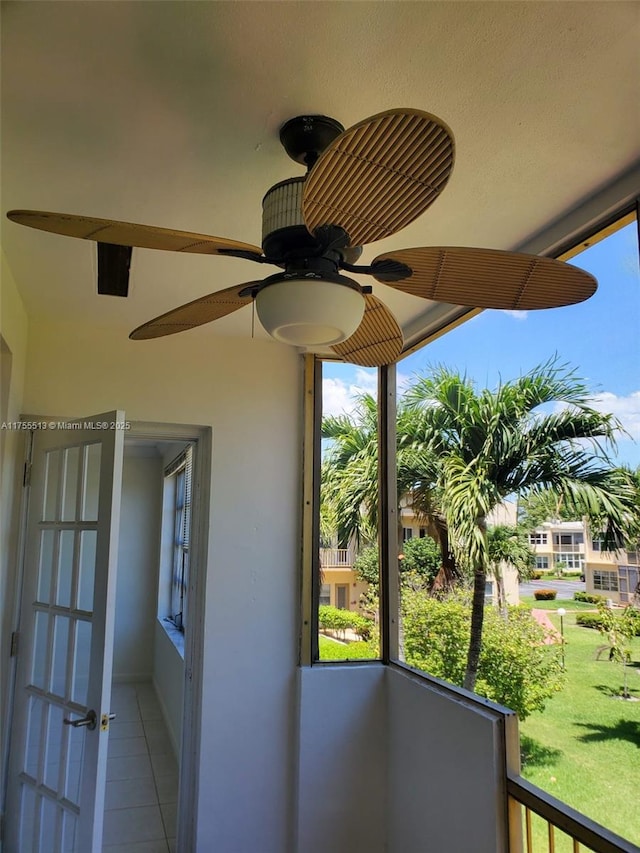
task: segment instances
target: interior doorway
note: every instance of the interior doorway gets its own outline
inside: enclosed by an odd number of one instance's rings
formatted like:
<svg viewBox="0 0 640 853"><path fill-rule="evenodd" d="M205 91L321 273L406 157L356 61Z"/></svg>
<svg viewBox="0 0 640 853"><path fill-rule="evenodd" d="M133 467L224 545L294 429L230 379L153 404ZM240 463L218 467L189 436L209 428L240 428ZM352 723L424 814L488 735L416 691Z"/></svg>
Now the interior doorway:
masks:
<svg viewBox="0 0 640 853"><path fill-rule="evenodd" d="M57 705L36 719L31 710L11 747L19 768L8 780L22 802L24 788L21 754L29 757L36 807L33 853L63 848L66 853L84 853L124 849L122 845L157 844L159 850L193 849L197 802L196 761L199 738L204 573L198 567L205 564L211 437L210 428L140 424L132 426L120 448L121 478L116 479L119 531L112 543L106 590L99 603L81 597L81 583L87 564L84 529L101 522L84 521L87 489L95 433L75 433L73 446L58 451L55 439L43 466L46 491L53 459L61 469L58 503L64 508L59 522L37 521L39 509L32 513L36 525L48 527L41 539L48 544L51 605L41 597L43 548L27 548L24 563L25 589L38 592L24 598L20 628L24 638L25 660L15 696L38 692L34 674L47 667L62 671L58 663L59 632L70 623L66 654L71 674L54 685ZM79 651L90 647L78 639L87 618L103 624L105 616L109 627L98 651L104 657L107 680L95 705L98 712L97 734L75 740L68 734L83 716L94 712L79 699L74 674ZM69 774L67 766L77 768L78 792L92 786L98 791L91 823L99 829L87 843L74 828L83 815L82 798L65 806ZM164 607L175 591L176 572L172 560L178 516L180 520L182 558L178 601L185 606L183 614ZM54 653L32 636L34 606L41 623L44 608L51 610ZM183 467L181 471L182 497L177 501L175 461L189 451L188 500ZM50 746L37 759L35 737L59 745L60 760L52 761ZM68 484L78 482L77 511L70 511ZM87 762L85 750L90 743L100 743L98 759ZM59 793L39 786L55 778L63 779ZM14 837L28 830L21 806ZM69 589L69 604L62 595L63 562ZM95 637L91 642L91 661L95 655ZM13 717L25 716L16 706ZM186 603L193 602L185 621ZM178 827L177 813L184 819Z"/></svg>
<svg viewBox="0 0 640 853"><path fill-rule="evenodd" d="M185 692L184 634L188 624L187 616L192 498L192 470L197 452L197 441L180 441L125 437L118 558L111 709L116 715L111 727L107 765L103 844L104 853L125 844L155 843L170 850L176 846L179 785Z"/></svg>

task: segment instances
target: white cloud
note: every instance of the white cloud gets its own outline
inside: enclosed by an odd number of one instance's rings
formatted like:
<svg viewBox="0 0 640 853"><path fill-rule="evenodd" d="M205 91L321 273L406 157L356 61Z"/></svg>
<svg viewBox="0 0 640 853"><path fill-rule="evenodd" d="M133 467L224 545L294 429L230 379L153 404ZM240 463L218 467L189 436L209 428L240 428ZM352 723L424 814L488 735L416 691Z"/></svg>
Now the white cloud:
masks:
<svg viewBox="0 0 640 853"><path fill-rule="evenodd" d="M527 319L529 311L523 310L512 310L504 309L502 313L506 314L510 316L519 321L523 321Z"/></svg>
<svg viewBox="0 0 640 853"><path fill-rule="evenodd" d="M357 397L363 393L369 393L375 397L377 393L377 371L360 368L356 368L352 381L348 381L338 378L323 378L323 415L331 415L350 414L356 406Z"/></svg>
<svg viewBox="0 0 640 853"><path fill-rule="evenodd" d="M599 411L612 414L620 421L623 427L630 436L636 440L640 440L640 390L625 396L621 396L605 391L594 396L591 401L591 405Z"/></svg>

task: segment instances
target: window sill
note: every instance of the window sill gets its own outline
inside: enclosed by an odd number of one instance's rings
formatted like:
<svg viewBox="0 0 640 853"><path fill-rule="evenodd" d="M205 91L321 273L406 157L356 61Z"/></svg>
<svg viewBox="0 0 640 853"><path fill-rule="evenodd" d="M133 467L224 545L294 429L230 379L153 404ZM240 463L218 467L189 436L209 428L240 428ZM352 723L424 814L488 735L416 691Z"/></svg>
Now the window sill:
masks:
<svg viewBox="0 0 640 853"><path fill-rule="evenodd" d="M158 617L158 622L170 641L173 645L180 656L184 661L184 633L177 628L171 621L166 618L162 618Z"/></svg>

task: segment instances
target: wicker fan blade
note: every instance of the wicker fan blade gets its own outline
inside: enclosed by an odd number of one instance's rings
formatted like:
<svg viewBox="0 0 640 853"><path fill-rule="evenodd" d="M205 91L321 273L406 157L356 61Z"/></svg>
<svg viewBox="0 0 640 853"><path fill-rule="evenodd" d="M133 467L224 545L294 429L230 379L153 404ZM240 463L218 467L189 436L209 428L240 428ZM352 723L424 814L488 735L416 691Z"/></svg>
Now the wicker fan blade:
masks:
<svg viewBox="0 0 640 853"><path fill-rule="evenodd" d="M228 239L158 227L68 214L20 210L12 210L7 215L9 219L17 223L41 230L72 237L125 246L202 254L217 254L224 250L237 250L263 255L260 247Z"/></svg>
<svg viewBox="0 0 640 853"><path fill-rule="evenodd" d="M520 310L529 310L564 306L580 302L590 297L597 288L597 280L588 273L574 266L553 259L531 255L479 248L430 247L407 249L386 253L377 257L372 264L389 259L403 263L413 271L411 275L398 281L390 281L381 276L379 280L404 292L431 300L472 307Z"/></svg>
<svg viewBox="0 0 640 853"><path fill-rule="evenodd" d="M238 310L252 301L252 295L239 295L241 291L255 283L257 288L262 281L256 281L235 286L215 292L174 309L140 326L130 333L129 338L135 340L143 340L165 336L181 332L214 321Z"/></svg>
<svg viewBox="0 0 640 853"><path fill-rule="evenodd" d="M412 109L395 109L378 114L362 121L338 136L317 161L307 178L303 196L303 218L310 232L322 225L341 226L349 236L351 246L357 246L384 238L400 230L420 215L435 201L447 182L454 163L454 144L451 132L441 119L428 113Z"/></svg>
<svg viewBox="0 0 640 853"><path fill-rule="evenodd" d="M364 317L356 332L344 342L333 346L332 350L346 362L369 367L376 367L396 361L402 351L403 343L402 332L394 316L384 303L371 294L365 294L366 303Z"/></svg>

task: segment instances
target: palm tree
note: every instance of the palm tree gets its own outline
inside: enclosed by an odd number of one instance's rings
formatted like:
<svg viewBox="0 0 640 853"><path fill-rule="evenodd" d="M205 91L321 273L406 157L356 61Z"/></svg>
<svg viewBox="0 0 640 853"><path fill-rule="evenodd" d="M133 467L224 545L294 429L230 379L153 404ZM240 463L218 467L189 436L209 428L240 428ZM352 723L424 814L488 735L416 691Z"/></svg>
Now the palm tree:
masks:
<svg viewBox="0 0 640 853"><path fill-rule="evenodd" d="M356 406L352 415L326 416L322 422L322 438L331 440L322 465L321 490L321 506L330 506L330 514L337 531L338 545L345 548L352 539L358 547L375 543L377 539L378 521L378 476L377 403L372 395L364 393L356 399ZM415 409L406 407L400 402L397 415L397 495L398 507L402 497L408 498L414 511L426 528L428 533L439 545L442 557L442 568L436 579L436 586L449 587L460 578L449 540L446 520L440 510L436 486L438 461L415 433L420 421ZM400 512L397 520L400 528Z"/></svg>
<svg viewBox="0 0 640 853"><path fill-rule="evenodd" d="M418 431L423 446L439 459L437 483L441 504L455 549L473 570L474 586L470 640L464 686L473 691L481 649L486 577L490 562L487 531L487 514L508 496L553 489L568 507L580 514L601 514L606 520L606 543L612 548L623 539L634 495L627 475L612 467L605 450L613 444L619 425L612 415L602 414L589 405L589 391L571 370L552 359L516 380L500 384L496 390L476 391L472 380L444 367L437 367L431 375L419 379L406 393L407 405L421 415ZM546 404L554 404L551 411L540 410Z"/></svg>

